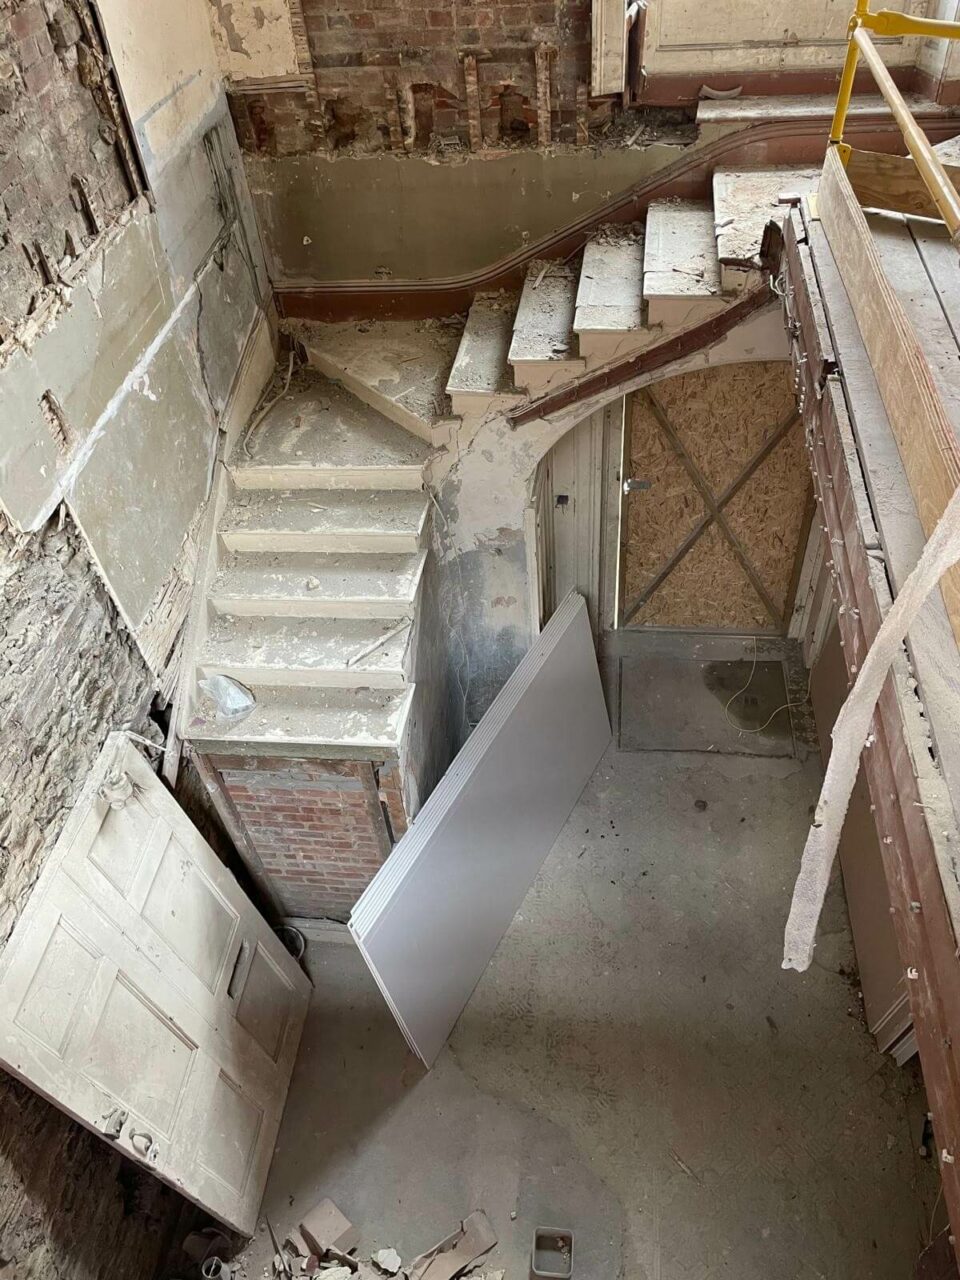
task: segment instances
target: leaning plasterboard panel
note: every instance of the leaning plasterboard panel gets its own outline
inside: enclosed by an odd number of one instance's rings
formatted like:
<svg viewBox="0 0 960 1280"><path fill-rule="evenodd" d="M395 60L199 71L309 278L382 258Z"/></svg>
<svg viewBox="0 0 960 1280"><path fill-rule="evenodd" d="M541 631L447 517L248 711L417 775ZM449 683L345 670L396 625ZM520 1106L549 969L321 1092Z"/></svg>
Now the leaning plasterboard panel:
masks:
<svg viewBox="0 0 960 1280"><path fill-rule="evenodd" d="M146 367L133 380L114 407L111 419L96 439L66 498L71 512L84 533L114 599L131 628L137 629L178 557L185 534L206 495L218 430L205 391L195 342L198 300L194 294Z"/></svg>
<svg viewBox="0 0 960 1280"><path fill-rule="evenodd" d="M35 529L52 513L61 497L60 482L111 403L125 377L169 317L173 306L157 238L155 220L143 202L101 238L69 273L77 280L51 308L49 323L25 345L12 345L0 369L0 504L21 529ZM45 413L42 401L49 392L62 412L62 429L51 423L49 407Z"/></svg>
<svg viewBox="0 0 960 1280"><path fill-rule="evenodd" d="M411 1047L429 1067L434 1061L611 738L609 725L584 598L572 593L562 604L505 685L404 836L354 908L349 927Z"/></svg>

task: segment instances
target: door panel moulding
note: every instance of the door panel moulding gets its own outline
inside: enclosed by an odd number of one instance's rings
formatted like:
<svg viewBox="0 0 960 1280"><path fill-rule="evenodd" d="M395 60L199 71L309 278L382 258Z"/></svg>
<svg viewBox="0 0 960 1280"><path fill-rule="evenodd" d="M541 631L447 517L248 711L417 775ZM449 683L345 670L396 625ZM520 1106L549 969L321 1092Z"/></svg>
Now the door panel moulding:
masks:
<svg viewBox="0 0 960 1280"><path fill-rule="evenodd" d="M311 983L125 734L109 735L0 959L0 1059L7 1070L122 1153L241 1234L253 1234L307 1007Z"/></svg>
<svg viewBox="0 0 960 1280"><path fill-rule="evenodd" d="M942 600L932 597L909 635L908 650L892 666L873 717L871 743L862 758L880 840L892 912L934 1124L946 1202L955 1234L960 1226L960 1174L951 1157L960 1151L960 960L957 955L960 891L956 858L960 843L954 800L960 794L955 725L960 722L956 690L960 689L960 661ZM819 221L793 211L785 229L786 322L794 340L795 362L824 540L824 557L830 567L847 670L853 679L895 591L913 567L924 538L878 385L876 366L869 359L834 257ZM839 373L826 372L823 351L835 351ZM816 314L823 326L814 333L809 326Z"/></svg>
<svg viewBox="0 0 960 1280"><path fill-rule="evenodd" d="M410 1047L428 1067L432 1065L609 742L610 730L584 598L571 592L507 682L394 851L357 903L349 927Z"/></svg>

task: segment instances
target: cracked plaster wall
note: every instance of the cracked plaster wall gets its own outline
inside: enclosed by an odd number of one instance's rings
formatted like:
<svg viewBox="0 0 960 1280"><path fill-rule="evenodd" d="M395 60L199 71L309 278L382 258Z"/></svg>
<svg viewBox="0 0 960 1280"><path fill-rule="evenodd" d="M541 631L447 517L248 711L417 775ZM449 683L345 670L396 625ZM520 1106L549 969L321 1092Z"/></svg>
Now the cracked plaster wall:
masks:
<svg viewBox="0 0 960 1280"><path fill-rule="evenodd" d="M432 524L437 563L437 591L448 636L449 681L452 701L463 705L465 720L473 727L480 719L531 643L530 593L524 515L531 502L531 487L537 463L569 430L614 399L649 382L662 380L690 370L731 363L785 360L788 352L778 307L764 309L713 346L628 384L579 403L548 420L536 419L515 429L501 413L455 425L448 446L432 458L427 479L439 509Z"/></svg>
<svg viewBox="0 0 960 1280"><path fill-rule="evenodd" d="M265 323L269 287L253 212L225 99L204 0L172 0L159 11L122 0L108 0L100 6L104 25L154 198L153 209L142 198L127 210L68 271L27 334L6 344L0 367L0 503L20 529L37 530L63 500L75 517L127 624L136 632L161 597L207 493L217 438L247 343ZM50 397L58 408L58 422L51 424Z"/></svg>
<svg viewBox="0 0 960 1280"><path fill-rule="evenodd" d="M266 272L211 37L206 0L165 0L162 5L100 0L99 9L154 199L134 201L59 271L56 282L0 349L0 706L0 947L8 938L107 732L125 725L144 732L158 681L141 654L137 628L163 594L206 498L219 428L230 420L238 370L247 341L266 327ZM37 1095L0 1073L0 1276L150 1280L169 1243L184 1202L81 1129ZM183 618L180 612L169 621L169 651ZM0 0L0 24L9 5Z"/></svg>

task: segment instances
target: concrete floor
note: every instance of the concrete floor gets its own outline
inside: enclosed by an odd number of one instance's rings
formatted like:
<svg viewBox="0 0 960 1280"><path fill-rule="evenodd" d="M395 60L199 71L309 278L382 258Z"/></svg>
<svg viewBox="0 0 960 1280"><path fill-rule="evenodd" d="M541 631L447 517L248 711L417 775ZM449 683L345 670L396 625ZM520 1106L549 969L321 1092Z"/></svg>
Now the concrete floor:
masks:
<svg viewBox="0 0 960 1280"><path fill-rule="evenodd" d="M820 779L814 762L695 754L619 753L611 748L585 790L433 1071L427 1075L407 1050L356 950L341 941L314 942L307 953L316 988L263 1208L279 1233L291 1228L316 1199L329 1194L362 1229L361 1252L395 1244L406 1261L454 1228L470 1209L486 1208L501 1239L488 1264L506 1268L506 1280L527 1280L531 1231L538 1223L574 1229L576 1280L772 1280L904 1280L926 1235L936 1174L916 1156L923 1104L916 1073L880 1056L860 1020L849 930L839 889L829 899L813 969L803 976L779 968L781 937L795 867ZM246 1254L247 1276L260 1277L271 1252L262 1231Z"/></svg>

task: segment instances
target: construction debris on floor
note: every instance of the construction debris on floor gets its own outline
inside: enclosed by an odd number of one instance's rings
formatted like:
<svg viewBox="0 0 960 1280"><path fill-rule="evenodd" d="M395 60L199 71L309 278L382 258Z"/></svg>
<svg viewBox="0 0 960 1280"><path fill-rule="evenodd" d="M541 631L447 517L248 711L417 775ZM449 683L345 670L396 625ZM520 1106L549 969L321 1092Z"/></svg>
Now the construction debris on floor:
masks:
<svg viewBox="0 0 960 1280"><path fill-rule="evenodd" d="M406 1268L399 1252L393 1247L380 1248L367 1259L355 1256L361 1234L330 1198L324 1198L305 1216L298 1230L288 1232L283 1245L279 1244L269 1219L264 1220L274 1249L272 1272L278 1280L291 1280L299 1275L318 1276L325 1280L377 1280L385 1275L400 1280L454 1280L476 1265L497 1243L497 1236L487 1215L480 1209L464 1218L457 1229L416 1257ZM505 1280L501 1270L475 1276L475 1280ZM571 1274L567 1272L559 1273L531 1270L534 1275ZM270 1272L265 1268L264 1277L269 1280Z"/></svg>

